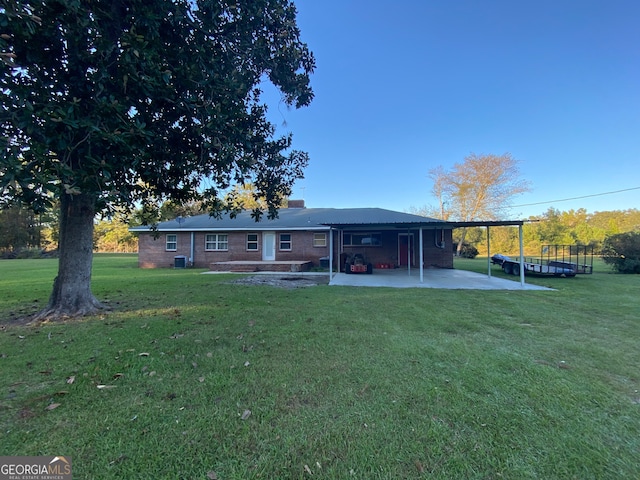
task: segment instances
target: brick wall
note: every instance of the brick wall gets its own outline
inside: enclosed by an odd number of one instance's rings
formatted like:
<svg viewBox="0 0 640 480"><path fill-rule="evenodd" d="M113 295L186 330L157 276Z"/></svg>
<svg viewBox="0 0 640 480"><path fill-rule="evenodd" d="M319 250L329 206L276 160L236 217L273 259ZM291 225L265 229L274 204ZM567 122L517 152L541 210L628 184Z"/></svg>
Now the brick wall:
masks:
<svg viewBox="0 0 640 480"><path fill-rule="evenodd" d="M174 266L174 257L181 255L188 258L190 255L190 232L171 232L170 234L177 236L177 249L174 251L166 251L166 237L167 233L161 232L156 239L153 233L143 233L139 234L138 243L138 263L140 268L160 268L165 267L169 268Z"/></svg>
<svg viewBox="0 0 640 480"><path fill-rule="evenodd" d="M198 268L208 268L212 262L235 261L262 261L262 232L228 232L228 251L205 251L205 237L207 232L195 232L194 237L194 266ZM139 238L139 267L144 268L170 268L174 266L175 256L184 256L191 262L191 232L161 232L156 240L151 233L140 233ZM317 267L320 262L320 258L329 256L329 243L328 232L326 247L313 247L313 231L292 231L290 232L276 232L276 260L310 261ZM453 268L452 239L452 230L445 230L445 248L436 247L436 240L440 243L440 230L423 230L424 267ZM381 231L382 246L344 247L345 254L362 253L373 264L383 263L399 265L398 231ZM283 251L278 248L280 243L279 233L287 233L291 235L291 251ZM258 240L258 251L247 251L247 233L257 234ZM413 266L419 264L419 232L413 232L414 246ZM176 235L177 243L175 251L166 251L166 233ZM334 268L340 263L338 257L339 242L337 231L334 238Z"/></svg>
<svg viewBox="0 0 640 480"><path fill-rule="evenodd" d="M439 248L436 243L440 244L442 239L440 230L425 230L423 233L424 259L424 264L425 268L431 267L446 268L453 268L452 237L452 230L444 230L444 248Z"/></svg>
<svg viewBox="0 0 640 480"><path fill-rule="evenodd" d="M193 261L196 268L208 268L211 263L229 261L261 261L263 252L262 237L262 232L227 232L228 246L227 251L207 251L205 247L205 239L208 232L194 232L194 258L190 260L191 252L191 232L162 232L156 240L152 233L141 233L139 237L139 268L154 268L173 267L176 256L186 256L188 261ZM286 260L309 261L318 266L321 258L329 255L329 244L328 233L325 247L313 247L314 232L306 231L294 231L290 232L276 232L276 261ZM280 233L286 233L291 235L291 251L280 250ZM247 250L247 237L248 233L257 234L258 250ZM166 234L176 235L177 242L176 251L167 251Z"/></svg>

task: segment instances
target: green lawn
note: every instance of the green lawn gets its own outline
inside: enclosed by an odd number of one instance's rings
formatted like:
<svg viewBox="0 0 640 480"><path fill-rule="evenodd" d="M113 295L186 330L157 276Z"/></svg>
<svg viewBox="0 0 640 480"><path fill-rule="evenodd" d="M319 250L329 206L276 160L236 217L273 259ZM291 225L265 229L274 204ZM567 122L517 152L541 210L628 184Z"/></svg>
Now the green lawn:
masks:
<svg viewBox="0 0 640 480"><path fill-rule="evenodd" d="M332 287L322 286L291 290L230 284L232 275L200 275L201 270L138 270L135 255L96 256L93 292L113 307L112 313L68 323L25 327L9 325L0 332L0 455L71 455L75 479L410 479L623 479L640 477L640 276L615 275L598 263L595 274L568 279L527 278L528 282L554 287L555 291L487 291ZM56 260L13 260L0 262L0 323L39 309L46 303L56 269ZM458 267L486 272L486 260L458 261Z"/></svg>

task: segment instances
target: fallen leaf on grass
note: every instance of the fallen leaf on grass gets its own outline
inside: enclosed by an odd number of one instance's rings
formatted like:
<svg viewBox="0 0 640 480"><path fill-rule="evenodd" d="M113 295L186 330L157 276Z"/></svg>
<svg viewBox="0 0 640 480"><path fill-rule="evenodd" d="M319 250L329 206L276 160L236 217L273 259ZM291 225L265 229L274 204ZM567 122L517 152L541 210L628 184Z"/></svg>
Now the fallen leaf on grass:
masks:
<svg viewBox="0 0 640 480"><path fill-rule="evenodd" d="M211 352L209 352L205 355L209 358L213 357L213 353Z"/></svg>
<svg viewBox="0 0 640 480"><path fill-rule="evenodd" d="M536 358L535 363L543 365L550 366L551 364L551 363L545 360L539 359L537 359Z"/></svg>
<svg viewBox="0 0 640 480"><path fill-rule="evenodd" d="M245 367L248 367L250 364L249 360L248 362L247 360L244 364Z"/></svg>
<svg viewBox="0 0 640 480"><path fill-rule="evenodd" d="M217 474L215 471L211 471L207 473L207 478L210 480L216 480L218 479Z"/></svg>
<svg viewBox="0 0 640 480"><path fill-rule="evenodd" d="M117 373L113 375L113 379L117 379L116 380L123 377L125 375L122 373Z"/></svg>
<svg viewBox="0 0 640 480"><path fill-rule="evenodd" d="M198 378L199 382L201 382L201 383L205 381L205 377L202 377L202 376Z"/></svg>
<svg viewBox="0 0 640 480"><path fill-rule="evenodd" d="M70 376L66 379L66 383L69 384L73 384L75 380L75 376L73 375L71 376Z"/></svg>
<svg viewBox="0 0 640 480"><path fill-rule="evenodd" d="M139 353L139 356L147 356L151 355L147 352L141 352L143 353Z"/></svg>
<svg viewBox="0 0 640 480"><path fill-rule="evenodd" d="M251 411L247 409L247 410L244 411L241 417L242 420L247 420L251 415Z"/></svg>
<svg viewBox="0 0 640 480"><path fill-rule="evenodd" d="M309 467L309 466L305 464L304 466L304 470L310 475L313 475L313 473Z"/></svg>
<svg viewBox="0 0 640 480"><path fill-rule="evenodd" d="M415 460L415 465L419 473L424 473L425 470L423 465L422 464L419 460Z"/></svg>
<svg viewBox="0 0 640 480"><path fill-rule="evenodd" d="M127 459L128 458L127 455L123 454L116 459L110 462L110 465L115 465L113 464L119 463Z"/></svg>
<svg viewBox="0 0 640 480"><path fill-rule="evenodd" d="M96 386L98 387L96 388L101 389L108 389L115 388L115 386L113 385L106 385L100 384Z"/></svg>
<svg viewBox="0 0 640 480"><path fill-rule="evenodd" d="M55 409L59 407L62 404L58 403L53 403L49 405L44 409L50 411Z"/></svg>

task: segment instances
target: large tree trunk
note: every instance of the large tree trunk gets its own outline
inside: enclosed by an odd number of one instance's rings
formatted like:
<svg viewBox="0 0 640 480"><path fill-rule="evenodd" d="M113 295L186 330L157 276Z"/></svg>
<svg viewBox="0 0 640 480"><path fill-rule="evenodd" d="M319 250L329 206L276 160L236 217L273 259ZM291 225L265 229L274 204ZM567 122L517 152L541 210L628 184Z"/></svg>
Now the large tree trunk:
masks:
<svg viewBox="0 0 640 480"><path fill-rule="evenodd" d="M61 203L58 274L54 281L53 290L47 307L36 316L35 320L56 320L87 315L95 313L105 307L91 293L91 277L93 250L93 234L95 210L95 200L93 196L85 194L73 195L64 194L61 198Z"/></svg>
<svg viewBox="0 0 640 480"><path fill-rule="evenodd" d="M467 231L466 227L462 227L462 233L456 249L456 256L460 256L461 255L462 247L463 247L466 236Z"/></svg>

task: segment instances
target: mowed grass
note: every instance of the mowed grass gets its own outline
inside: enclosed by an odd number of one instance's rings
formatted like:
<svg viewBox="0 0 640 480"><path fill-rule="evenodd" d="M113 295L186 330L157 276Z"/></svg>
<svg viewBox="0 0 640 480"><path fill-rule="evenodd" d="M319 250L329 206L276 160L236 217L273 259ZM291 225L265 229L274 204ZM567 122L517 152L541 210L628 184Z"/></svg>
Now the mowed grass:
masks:
<svg viewBox="0 0 640 480"><path fill-rule="evenodd" d="M233 275L201 275L201 270L140 270L133 255L96 256L92 290L114 308L111 313L68 323L25 326L8 325L0 334L0 455L67 455L73 458L74 479L412 479L624 479L640 477L640 276L615 275L598 263L595 274L568 279L540 278L526 281L554 287L554 291L488 291L331 287L323 286L287 290L266 286L233 285ZM45 305L55 274L56 260L16 260L0 262L0 319L8 321ZM458 262L460 268L486 272L486 260Z"/></svg>

